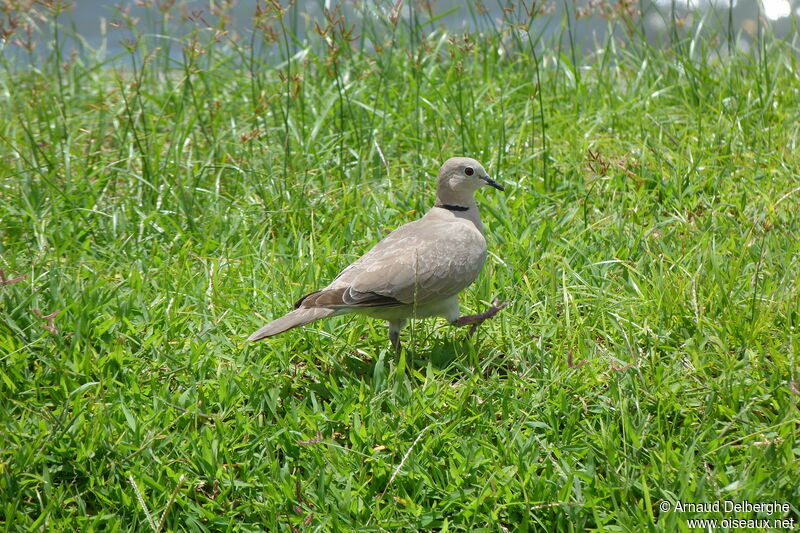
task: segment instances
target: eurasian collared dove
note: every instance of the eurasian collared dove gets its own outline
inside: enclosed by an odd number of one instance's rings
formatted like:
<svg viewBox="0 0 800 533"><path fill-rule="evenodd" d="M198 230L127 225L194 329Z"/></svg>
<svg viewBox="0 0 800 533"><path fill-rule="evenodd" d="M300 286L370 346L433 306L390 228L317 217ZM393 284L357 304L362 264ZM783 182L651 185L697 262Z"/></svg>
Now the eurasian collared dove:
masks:
<svg viewBox="0 0 800 533"><path fill-rule="evenodd" d="M400 350L399 333L409 318L444 316L453 326L472 325L472 331L483 321L493 316L507 304L496 301L485 313L460 317L458 293L470 285L478 276L485 262L487 250L483 229L474 196L476 190L487 185L503 191L504 187L489 177L480 163L474 159L458 157L447 160L441 168L438 177L436 203L422 218L397 228L360 258L340 273L326 288L310 293L296 302L293 311L269 323L251 335L248 341L257 341L322 318L349 313L357 313L388 321L390 339L395 349Z"/></svg>

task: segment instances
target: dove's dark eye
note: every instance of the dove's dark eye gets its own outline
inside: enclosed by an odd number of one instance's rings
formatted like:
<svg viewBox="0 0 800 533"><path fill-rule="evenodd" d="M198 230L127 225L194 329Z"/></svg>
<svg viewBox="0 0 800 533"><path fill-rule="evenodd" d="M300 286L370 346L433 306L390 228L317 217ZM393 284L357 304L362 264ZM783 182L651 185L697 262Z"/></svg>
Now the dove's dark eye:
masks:
<svg viewBox="0 0 800 533"><path fill-rule="evenodd" d="M471 167L466 167L464 171L467 176L472 176L474 173L474 169Z"/></svg>

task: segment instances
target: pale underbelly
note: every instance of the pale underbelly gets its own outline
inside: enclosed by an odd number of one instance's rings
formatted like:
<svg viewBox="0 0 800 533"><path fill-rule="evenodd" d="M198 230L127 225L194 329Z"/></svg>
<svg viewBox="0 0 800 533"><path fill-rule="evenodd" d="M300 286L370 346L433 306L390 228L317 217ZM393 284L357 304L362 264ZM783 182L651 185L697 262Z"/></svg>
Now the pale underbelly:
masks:
<svg viewBox="0 0 800 533"><path fill-rule="evenodd" d="M419 305L412 304L393 307L382 307L358 309L352 309L351 312L362 314L374 318L392 321L396 320L414 318L425 318L437 316L443 316L449 321L455 321L459 316L459 308L457 295L446 299Z"/></svg>

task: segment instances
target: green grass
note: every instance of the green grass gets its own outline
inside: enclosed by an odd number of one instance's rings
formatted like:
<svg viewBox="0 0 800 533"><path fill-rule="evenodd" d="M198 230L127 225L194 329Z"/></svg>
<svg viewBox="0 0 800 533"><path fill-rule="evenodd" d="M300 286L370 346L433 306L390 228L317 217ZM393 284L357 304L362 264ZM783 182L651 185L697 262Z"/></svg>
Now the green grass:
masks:
<svg viewBox="0 0 800 533"><path fill-rule="evenodd" d="M168 531L394 530L688 531L688 517L799 518L800 236L798 61L796 33L783 41L763 32L750 53L714 56L716 34L682 37L652 47L638 37L614 37L574 65L570 50L511 31L516 19L484 34L446 35L421 10L407 23L373 18L350 47L342 25L327 34L335 50L313 32L300 54L287 19L264 15L278 40L244 39L212 46L207 30L185 37L181 60L168 57L162 40L133 33L132 56L116 66L46 50L36 68L21 68L6 57L0 82L0 262L6 279L26 278L0 286L0 523L2 530ZM451 155L476 156L508 190L478 193L491 254L480 278L462 297L463 312L481 312L495 296L513 303L472 338L441 321L419 321L404 333L405 353L395 358L382 323L359 317L325 320L251 346L243 339L266 321L287 311L298 297L321 286L391 229L419 217L432 203L434 172ZM660 502L786 502L790 512L721 514L661 512ZM53 333L38 316L57 311Z"/></svg>

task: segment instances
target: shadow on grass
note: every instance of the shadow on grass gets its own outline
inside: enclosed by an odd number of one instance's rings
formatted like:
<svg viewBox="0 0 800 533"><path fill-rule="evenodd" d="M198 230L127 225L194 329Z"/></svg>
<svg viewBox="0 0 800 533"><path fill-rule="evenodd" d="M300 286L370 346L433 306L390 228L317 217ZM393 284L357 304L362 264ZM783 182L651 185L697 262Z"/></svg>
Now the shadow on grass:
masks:
<svg viewBox="0 0 800 533"><path fill-rule="evenodd" d="M428 345L422 349L414 352L413 365L416 369L425 368L430 362L436 370L445 371L454 371L463 366L469 364L476 354L476 347L474 341L464 336L449 335L440 342L433 345Z"/></svg>
<svg viewBox="0 0 800 533"><path fill-rule="evenodd" d="M465 336L448 336L440 339L429 339L425 342L421 341L416 345L408 341L404 344L402 356L389 349L382 353L378 351L372 360L366 361L356 353L345 354L340 369L354 377L364 378L369 381L376 373L376 366L381 365L395 369L399 366L401 357L405 358L405 366L421 372L430 365L437 371L448 373L454 372L460 374L469 366L473 365L477 359L479 350L474 339L470 339Z"/></svg>

